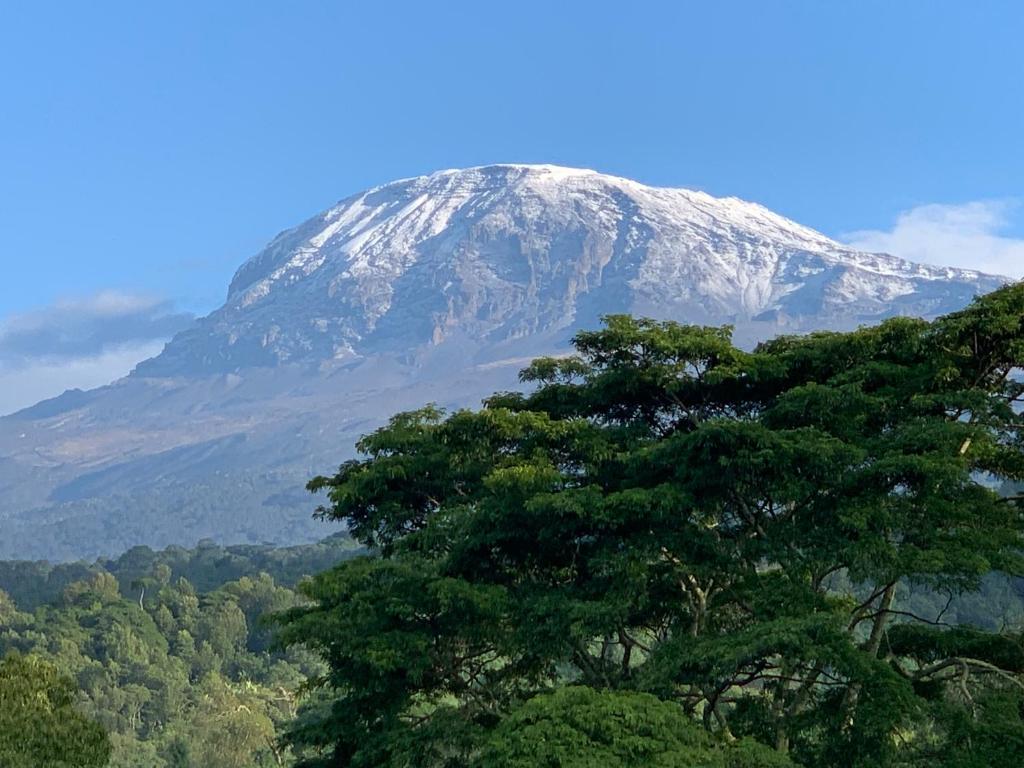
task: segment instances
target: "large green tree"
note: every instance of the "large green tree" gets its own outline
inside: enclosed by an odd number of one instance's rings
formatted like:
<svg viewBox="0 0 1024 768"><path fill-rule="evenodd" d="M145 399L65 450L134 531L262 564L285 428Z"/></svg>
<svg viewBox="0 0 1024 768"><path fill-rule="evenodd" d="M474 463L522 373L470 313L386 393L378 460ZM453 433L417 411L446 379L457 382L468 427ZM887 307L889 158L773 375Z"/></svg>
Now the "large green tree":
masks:
<svg viewBox="0 0 1024 768"><path fill-rule="evenodd" d="M600 692L646 692L691 718L720 744L749 737L806 766L877 766L972 759L972 743L1020 738L1024 663L1020 637L948 628L941 610L920 616L901 598L911 587L950 597L976 588L986 573L1021 573L1022 503L992 489L1024 478L1023 387L1015 374L1024 363L1024 286L1014 284L934 323L902 317L853 332L778 338L750 352L734 347L729 330L609 316L603 329L576 335L574 356L536 360L521 376L531 391L496 395L481 410L444 414L433 407L400 415L358 444L363 456L310 485L329 494L321 515L347 523L354 537L377 552L322 574L304 588L313 604L284 615L283 641L317 647L331 670L315 682L333 693L333 705L305 713L289 738L322 749L326 766L470 766L478 764L525 703L570 684ZM986 711L1000 712L998 727L986 729Z"/></svg>

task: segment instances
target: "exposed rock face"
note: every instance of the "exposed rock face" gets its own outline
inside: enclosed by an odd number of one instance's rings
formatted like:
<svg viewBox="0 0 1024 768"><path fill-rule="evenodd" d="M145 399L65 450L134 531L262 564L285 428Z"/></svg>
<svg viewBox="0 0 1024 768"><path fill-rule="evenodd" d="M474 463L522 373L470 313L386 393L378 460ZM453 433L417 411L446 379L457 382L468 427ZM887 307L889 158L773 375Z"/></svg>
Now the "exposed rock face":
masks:
<svg viewBox="0 0 1024 768"><path fill-rule="evenodd" d="M895 314L932 316L959 308L1005 280L973 272L916 265L887 255L860 253L754 204L686 190L652 188L624 179L560 167L504 165L445 172L396 182L356 195L278 237L237 271L223 306L169 342L164 352L118 382L88 393L70 393L0 421L0 556L65 558L117 552L130 544L190 544L207 535L226 541L299 541L325 535L330 529L309 519L314 502L301 492L305 479L351 455L354 440L394 412L432 401L451 407L473 405L493 390L515 386L517 370L533 356L564 350L574 330L597 326L600 315L623 312L702 323L734 323L740 341L821 328L848 328Z"/></svg>

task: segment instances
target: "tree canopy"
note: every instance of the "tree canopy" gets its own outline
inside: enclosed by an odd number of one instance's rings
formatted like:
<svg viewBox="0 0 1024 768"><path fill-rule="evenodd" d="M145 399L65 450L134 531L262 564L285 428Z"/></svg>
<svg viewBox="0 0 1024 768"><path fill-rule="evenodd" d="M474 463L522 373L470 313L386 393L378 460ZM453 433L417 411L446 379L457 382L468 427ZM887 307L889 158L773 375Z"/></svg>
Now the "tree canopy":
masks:
<svg viewBox="0 0 1024 768"><path fill-rule="evenodd" d="M0 662L0 764L6 768L101 768L107 764L111 749L108 737L101 725L86 718L74 708L77 692L72 680L61 675L54 666L32 656L9 655Z"/></svg>
<svg viewBox="0 0 1024 768"><path fill-rule="evenodd" d="M309 486L328 495L320 515L343 522L374 554L348 561L301 586L311 603L283 616L282 643L306 643L320 651L329 671L315 680L335 701L305 712L289 733L291 743L321 750L320 766L482 766L502 764L575 766L595 754L607 765L805 765L810 766L1017 765L1024 724L1024 645L1019 634L950 627L941 604L926 616L905 599L912 589L950 598L974 590L989 573L1022 574L1022 500L996 488L1024 480L1023 386L1017 374L1024 363L1024 286L1014 284L934 322L901 317L853 332L778 338L747 352L732 344L730 330L612 316L596 331L577 334L572 357L538 359L521 374L528 391L496 394L480 410L445 413L433 407L399 415L359 444L362 456ZM587 714L616 721L623 733L594 730Z"/></svg>
<svg viewBox="0 0 1024 768"><path fill-rule="evenodd" d="M348 542L334 538L321 544L279 549L264 547L218 547L206 542L195 550L133 548L116 560L58 565L28 562L0 563L0 659L12 654L0 667L0 768L251 768L294 765L296 755L278 743L277 732L293 720L304 678L321 674L324 666L311 652L299 648L282 653L269 650L271 628L261 617L301 604L302 599L290 588L302 573L314 573L352 553Z"/></svg>

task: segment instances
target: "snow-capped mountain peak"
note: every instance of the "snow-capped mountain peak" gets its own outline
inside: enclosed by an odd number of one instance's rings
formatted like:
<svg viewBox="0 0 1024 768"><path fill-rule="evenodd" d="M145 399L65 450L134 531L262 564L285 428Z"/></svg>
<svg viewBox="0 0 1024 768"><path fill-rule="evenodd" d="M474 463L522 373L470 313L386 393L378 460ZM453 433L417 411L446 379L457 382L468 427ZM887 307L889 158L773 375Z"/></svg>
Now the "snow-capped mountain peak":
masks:
<svg viewBox="0 0 1024 768"><path fill-rule="evenodd" d="M161 357L139 367L142 375L188 373L304 361L320 363L388 352L413 353L451 340L480 349L530 337L556 345L577 328L596 325L600 314L627 312L696 322L736 324L741 336L854 325L891 313L933 314L961 305L973 294L996 287L1001 280L968 271L918 265L886 255L861 253L756 204L685 189L650 187L631 180L587 170L548 165L505 164L443 171L381 185L350 197L280 236L236 272L225 305L172 343Z"/></svg>

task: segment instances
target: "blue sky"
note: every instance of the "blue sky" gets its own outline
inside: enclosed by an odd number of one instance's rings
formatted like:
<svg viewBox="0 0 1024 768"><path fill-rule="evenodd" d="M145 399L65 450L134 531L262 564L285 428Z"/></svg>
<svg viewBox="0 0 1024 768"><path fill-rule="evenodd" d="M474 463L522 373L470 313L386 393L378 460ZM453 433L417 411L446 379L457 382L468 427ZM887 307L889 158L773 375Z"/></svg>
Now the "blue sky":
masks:
<svg viewBox="0 0 1024 768"><path fill-rule="evenodd" d="M208 311L221 300L232 271L273 235L367 185L444 168L499 162L546 162L593 168L653 184L685 186L752 199L833 236L918 259L1024 273L1024 51L1024 3L979 1L737 2L302 2L48 3L0 3L0 260L0 387L44 388L103 379L155 348L181 313ZM25 338L56 338L61 344L36 343L39 360L25 355ZM81 356L62 353L74 331L85 339ZM123 314L131 333L108 333Z"/></svg>

